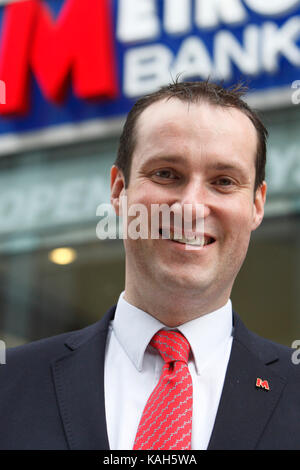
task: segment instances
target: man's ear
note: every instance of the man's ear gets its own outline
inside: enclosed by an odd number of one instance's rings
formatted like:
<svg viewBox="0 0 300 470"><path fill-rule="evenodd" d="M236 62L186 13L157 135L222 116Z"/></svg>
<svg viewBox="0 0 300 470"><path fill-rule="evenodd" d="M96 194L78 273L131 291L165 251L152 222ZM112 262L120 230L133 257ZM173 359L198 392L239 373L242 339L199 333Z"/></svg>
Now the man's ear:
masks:
<svg viewBox="0 0 300 470"><path fill-rule="evenodd" d="M120 214L121 200L121 196L123 196L125 191L125 181L123 173L119 168L114 165L113 165L111 169L111 182L110 186L111 194L110 201L115 211L118 216L122 214Z"/></svg>
<svg viewBox="0 0 300 470"><path fill-rule="evenodd" d="M263 219L264 215L264 208L266 199L267 185L265 181L263 181L263 183L257 188L254 201L254 206L253 219L252 230L254 230L259 227Z"/></svg>

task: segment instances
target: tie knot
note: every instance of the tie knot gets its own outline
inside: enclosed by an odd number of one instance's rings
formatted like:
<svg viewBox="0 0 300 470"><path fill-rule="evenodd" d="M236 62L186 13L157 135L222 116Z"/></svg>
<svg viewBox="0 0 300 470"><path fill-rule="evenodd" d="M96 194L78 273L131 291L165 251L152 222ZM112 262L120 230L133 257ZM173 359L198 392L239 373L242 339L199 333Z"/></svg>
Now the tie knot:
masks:
<svg viewBox="0 0 300 470"><path fill-rule="evenodd" d="M186 363L188 362L189 353L190 349L190 345L186 338L179 332L173 331L160 330L155 334L150 342L150 345L157 349L166 363L177 361L182 361Z"/></svg>

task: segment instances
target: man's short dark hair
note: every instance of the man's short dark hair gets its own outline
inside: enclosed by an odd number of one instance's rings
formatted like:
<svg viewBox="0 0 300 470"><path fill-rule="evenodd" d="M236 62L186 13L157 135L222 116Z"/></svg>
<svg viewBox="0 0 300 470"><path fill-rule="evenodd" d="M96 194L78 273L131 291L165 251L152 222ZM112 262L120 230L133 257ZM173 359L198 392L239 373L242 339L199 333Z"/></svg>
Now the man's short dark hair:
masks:
<svg viewBox="0 0 300 470"><path fill-rule="evenodd" d="M152 93L138 99L128 114L120 139L117 157L115 164L123 173L125 181L125 187L127 188L129 183L132 157L136 143L136 124L139 117L145 109L154 103L166 99L175 98L188 103L196 103L203 102L218 106L238 109L246 115L252 122L257 132L256 175L254 191L262 184L265 178L266 152L266 141L268 133L257 113L247 105L247 104L242 98L246 91L246 87L241 84L235 85L227 89L220 85L208 81L182 82L177 82L162 87L158 90Z"/></svg>

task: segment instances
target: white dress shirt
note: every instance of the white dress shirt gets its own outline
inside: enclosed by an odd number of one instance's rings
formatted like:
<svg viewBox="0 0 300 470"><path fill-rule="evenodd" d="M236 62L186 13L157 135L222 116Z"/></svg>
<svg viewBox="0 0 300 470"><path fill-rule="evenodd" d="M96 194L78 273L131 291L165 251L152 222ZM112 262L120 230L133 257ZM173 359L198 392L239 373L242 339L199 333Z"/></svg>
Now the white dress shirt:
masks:
<svg viewBox="0 0 300 470"><path fill-rule="evenodd" d="M159 380L164 362L159 353L148 346L153 335L162 328L169 329L152 316L125 301L122 292L118 301L114 320L111 322L107 342L105 361L105 402L108 437L111 450L132 450L137 430L146 402ZM188 364L193 384L193 411L192 434L192 450L206 450L212 431L220 399L232 344L232 308L231 301L229 300L222 308L181 325L177 328L187 339L191 346L192 354Z"/></svg>

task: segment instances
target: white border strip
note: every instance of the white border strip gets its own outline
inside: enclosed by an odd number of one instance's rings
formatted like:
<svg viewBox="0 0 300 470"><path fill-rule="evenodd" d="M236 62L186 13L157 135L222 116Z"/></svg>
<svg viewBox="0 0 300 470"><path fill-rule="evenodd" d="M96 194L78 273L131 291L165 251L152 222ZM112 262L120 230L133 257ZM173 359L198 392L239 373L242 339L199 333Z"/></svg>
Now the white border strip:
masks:
<svg viewBox="0 0 300 470"><path fill-rule="evenodd" d="M0 138L0 157L15 153L31 150L70 144L100 138L115 136L119 135L126 118L114 118L105 120L99 119L85 121L82 123L76 123L53 126L38 131L28 132L20 134L7 134Z"/></svg>
<svg viewBox="0 0 300 470"><path fill-rule="evenodd" d="M281 107L292 106L293 104L292 100L292 96L296 89L292 89L291 86L286 86L284 87L277 87L270 90L262 90L254 92L250 92L245 96L245 100L251 107L256 108L262 111L267 111L273 109L280 109Z"/></svg>

